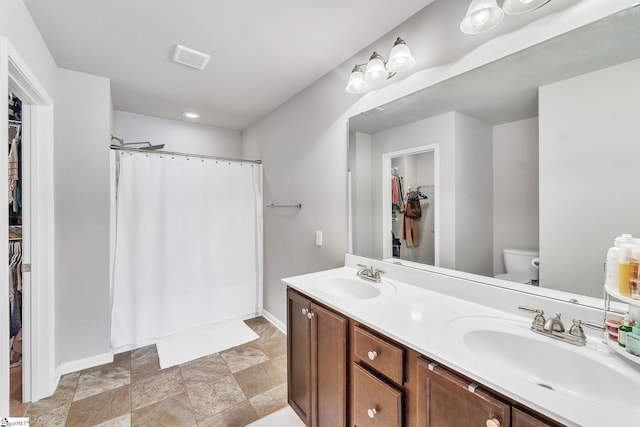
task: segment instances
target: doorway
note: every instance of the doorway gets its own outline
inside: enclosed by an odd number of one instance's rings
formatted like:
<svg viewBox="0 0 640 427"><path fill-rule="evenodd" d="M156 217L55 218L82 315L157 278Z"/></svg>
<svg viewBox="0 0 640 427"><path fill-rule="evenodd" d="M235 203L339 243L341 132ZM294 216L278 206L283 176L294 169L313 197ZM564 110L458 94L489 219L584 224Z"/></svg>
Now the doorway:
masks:
<svg viewBox="0 0 640 427"><path fill-rule="evenodd" d="M383 228L383 259L402 261L407 264L414 263L439 266L438 235L438 159L438 144L434 144L382 154Z"/></svg>
<svg viewBox="0 0 640 427"><path fill-rule="evenodd" d="M8 105L6 101L10 91L23 102L20 121L22 145L21 197L22 309L22 350L21 371L22 400L27 402L41 399L52 394L57 384L54 347L55 331L53 313L53 140L53 101L7 38L0 36L0 96L5 98L0 107L0 130L5 147L9 147ZM0 416L10 415L10 351L11 344L9 327L1 327L0 335ZM0 306L9 308L9 262L0 263ZM5 242L8 258L9 246L9 222L8 208L0 217L0 240ZM0 174L9 175L9 161L0 161ZM9 310L3 309L2 325L10 325ZM0 191L9 192L7 179L0 181Z"/></svg>

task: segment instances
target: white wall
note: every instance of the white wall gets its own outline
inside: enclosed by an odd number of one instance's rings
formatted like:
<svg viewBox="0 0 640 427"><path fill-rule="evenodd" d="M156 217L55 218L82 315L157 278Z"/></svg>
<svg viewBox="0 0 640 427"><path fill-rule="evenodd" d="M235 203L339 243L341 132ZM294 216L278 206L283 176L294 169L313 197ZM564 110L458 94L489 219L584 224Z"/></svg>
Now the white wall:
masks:
<svg viewBox="0 0 640 427"><path fill-rule="evenodd" d="M241 156L242 152L241 146L242 138L240 131L174 120L163 119L127 112L115 110L114 115L113 135L123 139L125 143L147 141L153 144L165 144L163 150L187 153L201 154L237 158Z"/></svg>
<svg viewBox="0 0 640 427"><path fill-rule="evenodd" d="M538 117L493 126L493 174L494 255L493 275L505 273L503 254L504 248L538 249L539 236L538 169Z"/></svg>
<svg viewBox="0 0 640 427"><path fill-rule="evenodd" d="M614 238L624 232L640 237L640 202L639 195L640 123L638 116L638 101L640 97L640 59L542 87L539 92L540 150L540 282L541 286L590 295L602 294L603 265L608 247L612 246ZM571 249L575 246L581 246L580 257ZM567 270L567 264L576 267Z"/></svg>
<svg viewBox="0 0 640 427"><path fill-rule="evenodd" d="M483 275L491 275L493 268L493 170L492 147L492 127L484 122L472 117L455 112L455 171L456 177L455 228L456 250L456 270Z"/></svg>
<svg viewBox="0 0 640 427"><path fill-rule="evenodd" d="M0 3L0 36L7 37L34 74L40 83L47 91L50 96L54 96L54 91L57 67L54 60L49 51L27 8L22 0L2 0Z"/></svg>
<svg viewBox="0 0 640 427"><path fill-rule="evenodd" d="M110 83L109 79L59 68L57 73L55 99L55 112L56 120L55 135L56 147L54 155L55 173L55 196L56 308L56 353L59 364L110 352L109 231L109 198L110 190L109 167L110 114L111 108Z"/></svg>

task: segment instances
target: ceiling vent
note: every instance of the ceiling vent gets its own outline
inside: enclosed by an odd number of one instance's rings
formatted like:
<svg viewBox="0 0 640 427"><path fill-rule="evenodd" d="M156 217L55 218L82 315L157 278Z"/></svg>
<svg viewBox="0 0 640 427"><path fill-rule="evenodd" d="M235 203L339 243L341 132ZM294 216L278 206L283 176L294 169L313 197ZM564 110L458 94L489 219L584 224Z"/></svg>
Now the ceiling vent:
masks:
<svg viewBox="0 0 640 427"><path fill-rule="evenodd" d="M173 61L177 63L201 70L204 70L210 58L210 55L188 48L177 43L173 56Z"/></svg>

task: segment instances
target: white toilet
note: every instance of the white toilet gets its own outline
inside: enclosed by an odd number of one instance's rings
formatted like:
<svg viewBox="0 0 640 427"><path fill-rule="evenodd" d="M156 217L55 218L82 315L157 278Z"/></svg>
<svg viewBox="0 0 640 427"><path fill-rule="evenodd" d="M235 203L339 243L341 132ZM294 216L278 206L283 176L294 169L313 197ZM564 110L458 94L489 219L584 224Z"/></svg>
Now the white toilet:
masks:
<svg viewBox="0 0 640 427"><path fill-rule="evenodd" d="M539 252L534 250L514 249L504 249L503 253L506 273L494 276L499 279L526 284L532 284L536 285L539 277Z"/></svg>

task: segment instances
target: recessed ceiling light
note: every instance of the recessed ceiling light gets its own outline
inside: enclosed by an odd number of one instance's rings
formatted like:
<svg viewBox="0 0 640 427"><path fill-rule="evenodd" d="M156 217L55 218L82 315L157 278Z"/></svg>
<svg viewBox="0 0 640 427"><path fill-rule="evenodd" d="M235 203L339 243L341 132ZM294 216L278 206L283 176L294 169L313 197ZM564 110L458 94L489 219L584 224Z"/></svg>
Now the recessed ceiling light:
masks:
<svg viewBox="0 0 640 427"><path fill-rule="evenodd" d="M200 117L200 114L196 112L186 111L181 114L186 118L195 119L196 119Z"/></svg>

